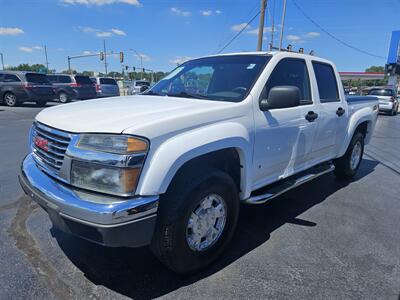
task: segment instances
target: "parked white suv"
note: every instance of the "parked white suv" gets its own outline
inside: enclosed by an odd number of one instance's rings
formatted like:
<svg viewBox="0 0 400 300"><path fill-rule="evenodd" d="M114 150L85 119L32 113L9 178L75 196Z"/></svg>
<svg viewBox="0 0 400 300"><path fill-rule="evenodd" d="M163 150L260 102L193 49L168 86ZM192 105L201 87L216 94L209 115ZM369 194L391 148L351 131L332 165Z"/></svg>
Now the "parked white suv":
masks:
<svg viewBox="0 0 400 300"><path fill-rule="evenodd" d="M232 238L237 222L240 203L261 204L288 190L333 170L338 178L352 178L360 167L365 143L370 141L378 113L378 100L374 97L354 97L346 100L339 76L334 65L328 61L317 57L287 52L257 52L211 56L188 61L178 67L143 95L89 101L48 108L38 114L30 134L31 153L23 160L20 181L23 189L48 212L53 224L65 231L102 245L135 247L149 245L158 258L176 273L189 273L199 270L215 260Z"/></svg>

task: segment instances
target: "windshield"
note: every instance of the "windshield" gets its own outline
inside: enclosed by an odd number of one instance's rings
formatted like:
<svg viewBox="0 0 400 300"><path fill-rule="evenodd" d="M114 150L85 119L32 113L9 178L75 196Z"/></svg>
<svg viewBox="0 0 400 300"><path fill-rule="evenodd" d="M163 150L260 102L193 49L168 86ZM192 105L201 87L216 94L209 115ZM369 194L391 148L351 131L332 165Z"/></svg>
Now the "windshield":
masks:
<svg viewBox="0 0 400 300"><path fill-rule="evenodd" d="M372 89L369 93L369 95L384 96L393 96L394 94L393 90L389 89Z"/></svg>
<svg viewBox="0 0 400 300"><path fill-rule="evenodd" d="M149 82L145 81L136 81L135 85L138 86L149 86L150 85Z"/></svg>
<svg viewBox="0 0 400 300"><path fill-rule="evenodd" d="M271 56L259 55L232 55L228 56L220 56L203 58L189 61L178 67L160 81L145 94L150 95L158 95L183 97L222 101L239 102L243 100L247 95L264 67L269 60Z"/></svg>

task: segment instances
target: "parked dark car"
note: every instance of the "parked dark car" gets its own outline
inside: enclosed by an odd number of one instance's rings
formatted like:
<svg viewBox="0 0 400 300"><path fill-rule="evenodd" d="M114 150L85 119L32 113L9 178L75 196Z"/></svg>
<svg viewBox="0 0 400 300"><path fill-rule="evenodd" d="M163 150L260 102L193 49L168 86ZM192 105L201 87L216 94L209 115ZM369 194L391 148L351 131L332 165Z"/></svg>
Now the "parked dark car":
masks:
<svg viewBox="0 0 400 300"><path fill-rule="evenodd" d="M46 75L53 85L55 89L56 93L56 97L60 103L66 103L72 100L82 100L96 98L96 91L95 86L88 76L77 75L59 74Z"/></svg>
<svg viewBox="0 0 400 300"><path fill-rule="evenodd" d="M113 78L101 77L90 77L90 78L95 85L96 89L97 97L107 97L120 96L120 94L119 87L117 83Z"/></svg>
<svg viewBox="0 0 400 300"><path fill-rule="evenodd" d="M53 100L55 96L55 93L52 85L45 74L21 71L0 71L0 102L8 106L12 107L24 102L35 102L39 106L45 106L47 102Z"/></svg>

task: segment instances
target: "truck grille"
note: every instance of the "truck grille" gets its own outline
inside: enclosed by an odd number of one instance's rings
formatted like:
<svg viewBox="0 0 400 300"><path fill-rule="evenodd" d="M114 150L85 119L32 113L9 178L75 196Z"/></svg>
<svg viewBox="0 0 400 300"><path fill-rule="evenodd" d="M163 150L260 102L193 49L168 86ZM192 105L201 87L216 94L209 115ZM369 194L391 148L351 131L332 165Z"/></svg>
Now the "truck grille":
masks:
<svg viewBox="0 0 400 300"><path fill-rule="evenodd" d="M38 159L40 163L56 171L60 170L64 159L65 153L70 142L71 138L68 133L51 128L39 123L35 123L32 129L32 150Z"/></svg>

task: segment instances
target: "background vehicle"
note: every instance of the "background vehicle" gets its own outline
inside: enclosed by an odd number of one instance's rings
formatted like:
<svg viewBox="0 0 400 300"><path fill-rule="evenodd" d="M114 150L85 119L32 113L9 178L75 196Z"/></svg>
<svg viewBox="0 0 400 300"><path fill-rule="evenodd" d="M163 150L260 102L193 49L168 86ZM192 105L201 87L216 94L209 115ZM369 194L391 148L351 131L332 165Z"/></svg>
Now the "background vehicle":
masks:
<svg viewBox="0 0 400 300"><path fill-rule="evenodd" d="M179 273L191 273L205 267L219 256L232 238L237 222L240 202L250 204L261 204L312 179L332 171L341 179L349 179L355 175L361 163L364 146L371 138L378 114L378 101L376 97L345 97L338 72L332 62L313 56L288 52L248 53L210 56L185 62L145 93L134 97L124 97L77 103L44 110L38 114L31 132L31 152L23 161L20 179L23 190L47 210L54 224L63 230L104 245L135 247L149 245L155 254L166 266ZM50 147L58 142L57 150Z"/></svg>
<svg viewBox="0 0 400 300"><path fill-rule="evenodd" d="M55 88L57 98L59 102L64 103L68 102L71 100L82 100L96 98L96 90L95 86L88 76L77 75L57 74L46 75Z"/></svg>
<svg viewBox="0 0 400 300"><path fill-rule="evenodd" d="M132 95L140 93L146 91L150 86L150 82L145 80L135 80L129 88L129 94Z"/></svg>
<svg viewBox="0 0 400 300"><path fill-rule="evenodd" d="M8 106L12 107L24 102L36 102L37 106L42 106L46 105L47 101L53 100L55 94L52 85L44 74L31 72L15 71L0 71L0 102Z"/></svg>
<svg viewBox="0 0 400 300"><path fill-rule="evenodd" d="M113 78L101 77L90 77L91 81L95 84L96 89L97 97L107 97L120 96L120 94L119 87L117 83Z"/></svg>
<svg viewBox="0 0 400 300"><path fill-rule="evenodd" d="M379 111L386 112L393 116L397 114L399 106L399 103L395 89L389 88L384 88L376 87L378 88L373 88L369 91L368 95L376 96L379 100Z"/></svg>

